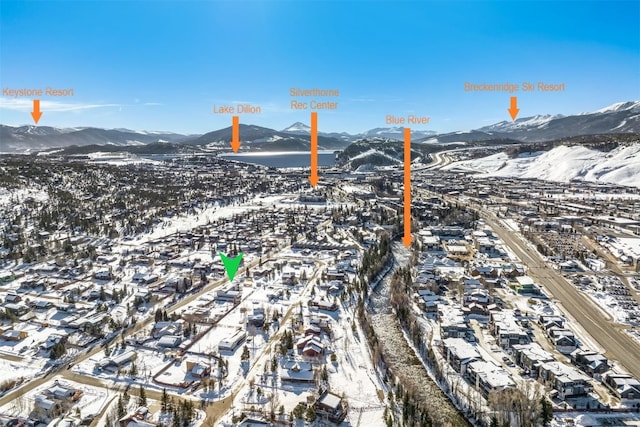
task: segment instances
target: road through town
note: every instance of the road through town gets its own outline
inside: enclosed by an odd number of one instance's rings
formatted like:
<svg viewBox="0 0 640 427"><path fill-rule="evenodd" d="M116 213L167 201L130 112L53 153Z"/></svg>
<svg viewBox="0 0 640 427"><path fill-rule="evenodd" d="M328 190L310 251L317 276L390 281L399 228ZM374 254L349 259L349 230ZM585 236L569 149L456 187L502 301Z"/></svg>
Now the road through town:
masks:
<svg viewBox="0 0 640 427"><path fill-rule="evenodd" d="M528 268L528 273L534 280L545 288L561 305L565 312L579 324L605 351L605 355L610 359L618 362L630 373L636 377L640 377L640 344L631 337L625 333L622 326L614 324L605 317L603 312L595 307L593 302L589 300L587 296L581 293L571 284L563 278L561 274L547 266L538 252L528 246L521 238L519 234L504 228L494 214L484 210L479 211L483 219L492 227L495 232Z"/></svg>

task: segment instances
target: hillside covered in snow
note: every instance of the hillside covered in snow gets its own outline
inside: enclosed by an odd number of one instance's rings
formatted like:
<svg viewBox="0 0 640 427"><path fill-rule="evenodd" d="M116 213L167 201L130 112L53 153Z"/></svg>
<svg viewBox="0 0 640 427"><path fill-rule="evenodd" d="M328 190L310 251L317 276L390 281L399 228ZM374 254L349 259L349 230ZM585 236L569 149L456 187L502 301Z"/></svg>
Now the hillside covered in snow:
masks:
<svg viewBox="0 0 640 427"><path fill-rule="evenodd" d="M565 182L575 179L640 187L640 144L629 144L620 146L608 152L596 150L579 145L569 146L559 146L547 151L540 151L520 154L513 158L503 152L480 158L455 162L445 167L446 170L454 171L479 173L488 176L496 176L528 178Z"/></svg>

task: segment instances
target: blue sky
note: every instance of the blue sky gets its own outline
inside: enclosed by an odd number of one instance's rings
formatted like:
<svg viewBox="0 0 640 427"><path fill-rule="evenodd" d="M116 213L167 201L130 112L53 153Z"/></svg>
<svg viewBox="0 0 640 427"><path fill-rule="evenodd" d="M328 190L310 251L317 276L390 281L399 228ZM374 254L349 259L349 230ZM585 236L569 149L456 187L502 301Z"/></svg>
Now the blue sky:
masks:
<svg viewBox="0 0 640 427"><path fill-rule="evenodd" d="M481 1L414 2L382 1L337 2L287 1L244 2L166 1L0 1L0 86L14 88L74 87L75 97L64 98L41 97L43 116L38 124L53 126L91 126L201 133L231 125L231 117L212 115L212 105L241 101L263 106L261 115L241 115L240 122L281 129L298 120L309 124L309 112L289 110L289 87L340 89L338 111L319 111L319 130L358 132L385 125L385 114L431 116L430 125L417 127L441 132L471 129L508 119L509 93L472 93L462 90L465 80L476 83L533 82L566 83L565 93L517 93L521 117L547 113L570 114L595 110L615 102L640 99L640 1L567 2ZM31 123L31 98L0 98L0 123L15 125Z"/></svg>

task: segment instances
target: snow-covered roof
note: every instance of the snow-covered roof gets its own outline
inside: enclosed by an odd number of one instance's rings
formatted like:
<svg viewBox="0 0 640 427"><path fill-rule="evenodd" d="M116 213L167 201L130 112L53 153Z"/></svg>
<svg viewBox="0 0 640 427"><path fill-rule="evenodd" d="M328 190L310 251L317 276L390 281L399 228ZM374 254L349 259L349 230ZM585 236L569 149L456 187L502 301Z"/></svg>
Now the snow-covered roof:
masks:
<svg viewBox="0 0 640 427"><path fill-rule="evenodd" d="M495 364L495 363L483 360L477 360L479 361L474 361L469 364L469 369L473 371L492 389L499 389L514 386L516 385L509 373L503 368Z"/></svg>
<svg viewBox="0 0 640 427"><path fill-rule="evenodd" d="M318 403L324 406L332 409L335 410L339 408L341 404L341 397L332 393L328 392L326 392L318 401Z"/></svg>
<svg viewBox="0 0 640 427"><path fill-rule="evenodd" d="M466 360L478 358L481 358L479 353L475 347L468 342L461 338L446 338L443 342L445 347L459 360Z"/></svg>

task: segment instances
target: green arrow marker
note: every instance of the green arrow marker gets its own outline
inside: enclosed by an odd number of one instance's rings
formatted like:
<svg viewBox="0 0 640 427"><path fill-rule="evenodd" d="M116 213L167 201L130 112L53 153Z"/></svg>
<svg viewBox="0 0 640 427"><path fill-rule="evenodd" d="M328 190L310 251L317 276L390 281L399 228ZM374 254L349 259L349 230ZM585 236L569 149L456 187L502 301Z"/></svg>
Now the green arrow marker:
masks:
<svg viewBox="0 0 640 427"><path fill-rule="evenodd" d="M230 281L233 281L238 269L244 253L240 253L234 258L230 258L220 252L219 254L220 256L228 276Z"/></svg>

